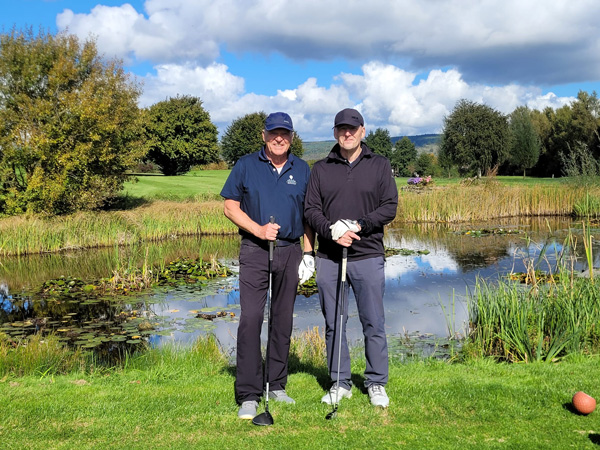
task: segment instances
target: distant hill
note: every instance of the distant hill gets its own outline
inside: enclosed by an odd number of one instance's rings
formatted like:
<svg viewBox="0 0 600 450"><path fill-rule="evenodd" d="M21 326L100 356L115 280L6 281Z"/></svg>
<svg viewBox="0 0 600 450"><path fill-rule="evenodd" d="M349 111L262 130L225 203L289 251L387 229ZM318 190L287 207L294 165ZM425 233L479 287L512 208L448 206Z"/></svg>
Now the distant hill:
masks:
<svg viewBox="0 0 600 450"><path fill-rule="evenodd" d="M326 141L303 142L304 152L302 159L308 161L321 159L327 156L333 146L335 145L336 141L332 140ZM416 146L417 150L426 148L428 149L439 144L441 138L441 134L425 134L423 135L407 136ZM393 145L404 136L400 136L391 138Z"/></svg>

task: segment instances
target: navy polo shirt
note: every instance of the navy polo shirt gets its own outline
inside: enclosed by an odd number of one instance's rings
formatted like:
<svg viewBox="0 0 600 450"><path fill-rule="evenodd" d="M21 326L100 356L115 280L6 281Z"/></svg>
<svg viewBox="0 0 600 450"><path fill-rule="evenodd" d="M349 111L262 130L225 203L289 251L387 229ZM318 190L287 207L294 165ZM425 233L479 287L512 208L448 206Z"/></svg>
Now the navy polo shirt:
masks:
<svg viewBox="0 0 600 450"><path fill-rule="evenodd" d="M294 240L300 238L304 232L303 217L304 199L310 172L310 168L306 162L290 153L287 161L279 173L266 156L264 146L260 151L246 155L239 159L233 168L220 194L223 198L239 201L241 209L253 220L261 225L268 223L271 216L275 216L275 222L281 226L278 235L278 239ZM250 237L249 233L240 229L240 234L245 237Z"/></svg>

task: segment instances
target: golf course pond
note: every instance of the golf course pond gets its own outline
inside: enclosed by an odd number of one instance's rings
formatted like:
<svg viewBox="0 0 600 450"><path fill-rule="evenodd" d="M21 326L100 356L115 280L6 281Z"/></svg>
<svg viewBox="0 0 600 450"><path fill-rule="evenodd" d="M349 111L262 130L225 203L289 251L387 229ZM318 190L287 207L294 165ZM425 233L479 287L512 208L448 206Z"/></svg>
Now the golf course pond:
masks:
<svg viewBox="0 0 600 450"><path fill-rule="evenodd" d="M109 356L132 346L176 344L185 346L204 333L213 333L226 351L233 355L240 312L237 273L238 236L222 237L183 237L157 243L144 243L136 247L99 249L5 258L0 262L0 330L15 339L36 332L53 332L70 343L94 350L101 356ZM558 255L568 256L576 271L587 269L581 223L569 218L553 218L506 219L474 224L407 224L386 229L385 245L388 249L384 303L391 356L403 358L412 354L446 356L453 352L468 332L468 296L478 280L494 281L509 274L525 273L530 266L542 272L555 271ZM150 275L174 261L190 275L194 270L205 270L212 275L189 276L186 282L168 283L136 290L122 289L118 295L106 293L99 295L92 280L124 278L135 267ZM297 296L295 307L294 335L323 326L317 293L310 291ZM352 292L349 309L348 336L357 350L361 347L362 333ZM191 261L219 261L221 269L194 268ZM593 239L592 252L597 267L599 251ZM566 242L575 243L574 247L565 246Z"/></svg>

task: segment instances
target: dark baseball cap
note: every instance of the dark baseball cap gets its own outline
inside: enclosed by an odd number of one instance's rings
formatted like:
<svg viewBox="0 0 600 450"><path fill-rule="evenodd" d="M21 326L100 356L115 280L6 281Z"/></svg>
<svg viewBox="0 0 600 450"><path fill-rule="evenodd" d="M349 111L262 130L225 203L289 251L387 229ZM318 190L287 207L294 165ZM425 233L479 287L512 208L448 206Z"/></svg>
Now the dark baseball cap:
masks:
<svg viewBox="0 0 600 450"><path fill-rule="evenodd" d="M291 117L287 114L283 112L276 112L268 115L265 121L265 131L271 131L280 128L286 129L293 132L293 125Z"/></svg>
<svg viewBox="0 0 600 450"><path fill-rule="evenodd" d="M349 108L346 108L336 114L334 122L334 128L343 125L348 125L357 127L360 126L364 126L364 120L361 114L357 110Z"/></svg>

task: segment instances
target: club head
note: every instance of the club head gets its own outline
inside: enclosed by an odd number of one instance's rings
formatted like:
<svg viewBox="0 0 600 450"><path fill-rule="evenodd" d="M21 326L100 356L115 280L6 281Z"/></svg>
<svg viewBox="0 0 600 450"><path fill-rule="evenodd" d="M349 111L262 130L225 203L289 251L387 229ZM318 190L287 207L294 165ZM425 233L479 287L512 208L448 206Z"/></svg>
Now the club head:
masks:
<svg viewBox="0 0 600 450"><path fill-rule="evenodd" d="M252 419L252 423L255 425L262 426L269 426L274 424L273 418L270 412L266 411L265 412L260 414L256 416Z"/></svg>
<svg viewBox="0 0 600 450"><path fill-rule="evenodd" d="M332 411L326 415L326 420L330 420L336 417L337 415L337 406L336 406L333 411Z"/></svg>

